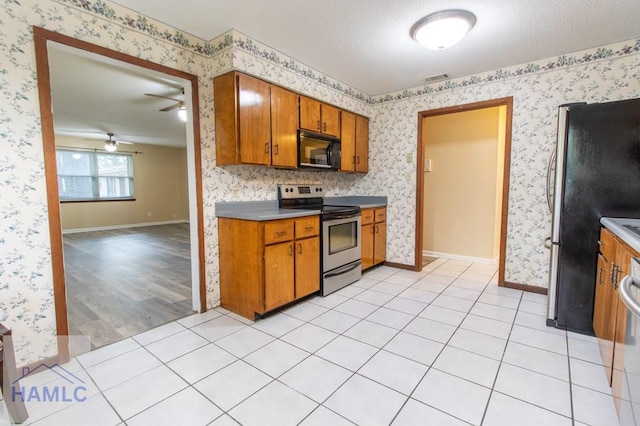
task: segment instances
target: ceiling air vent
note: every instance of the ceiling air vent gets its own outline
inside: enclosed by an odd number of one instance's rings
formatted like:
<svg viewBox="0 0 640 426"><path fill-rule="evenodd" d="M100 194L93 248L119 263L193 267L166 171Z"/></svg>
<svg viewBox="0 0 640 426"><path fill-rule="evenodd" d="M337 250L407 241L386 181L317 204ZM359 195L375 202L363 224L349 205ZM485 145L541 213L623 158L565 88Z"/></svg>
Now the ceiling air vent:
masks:
<svg viewBox="0 0 640 426"><path fill-rule="evenodd" d="M428 84L440 81L445 80L449 78L449 75L445 73L442 74L436 75L435 75L424 78L425 83Z"/></svg>

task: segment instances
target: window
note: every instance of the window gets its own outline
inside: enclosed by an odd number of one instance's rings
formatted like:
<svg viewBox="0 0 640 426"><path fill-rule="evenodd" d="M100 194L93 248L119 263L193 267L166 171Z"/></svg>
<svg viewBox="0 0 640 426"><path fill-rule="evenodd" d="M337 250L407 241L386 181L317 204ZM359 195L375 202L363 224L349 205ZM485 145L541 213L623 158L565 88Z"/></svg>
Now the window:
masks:
<svg viewBox="0 0 640 426"><path fill-rule="evenodd" d="M56 152L60 201L89 201L134 199L133 184L133 167L132 156L127 154L116 154L57 149Z"/></svg>

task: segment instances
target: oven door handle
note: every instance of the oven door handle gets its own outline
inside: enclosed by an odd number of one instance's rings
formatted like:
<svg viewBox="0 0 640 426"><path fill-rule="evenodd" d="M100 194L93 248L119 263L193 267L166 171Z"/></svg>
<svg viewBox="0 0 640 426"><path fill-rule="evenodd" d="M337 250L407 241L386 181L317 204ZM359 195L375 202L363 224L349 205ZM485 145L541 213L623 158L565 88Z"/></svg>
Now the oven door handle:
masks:
<svg viewBox="0 0 640 426"><path fill-rule="evenodd" d="M358 260L352 264L346 265L342 267L336 269L324 275L324 278L329 278L333 277L338 276L351 271L361 266L361 260Z"/></svg>
<svg viewBox="0 0 640 426"><path fill-rule="evenodd" d="M323 221L343 219L353 218L357 217L361 215L361 211L356 211L358 212L338 213L340 212L330 213L324 213L322 216Z"/></svg>

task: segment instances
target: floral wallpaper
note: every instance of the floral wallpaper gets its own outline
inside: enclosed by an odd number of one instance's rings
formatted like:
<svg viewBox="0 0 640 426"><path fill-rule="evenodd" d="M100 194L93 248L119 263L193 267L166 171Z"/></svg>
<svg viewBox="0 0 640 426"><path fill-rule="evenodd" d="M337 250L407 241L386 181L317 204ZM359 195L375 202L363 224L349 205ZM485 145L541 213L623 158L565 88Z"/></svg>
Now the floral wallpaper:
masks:
<svg viewBox="0 0 640 426"><path fill-rule="evenodd" d="M5 0L0 5L0 90L5 100L0 106L0 322L14 329L19 362L31 362L55 354L55 321L48 219L32 26L38 26L197 75L199 82L206 269L207 307L219 304L219 270L215 202L275 199L277 182L322 183L334 195L385 195L389 197L388 223L390 236L387 253L390 262L413 264L415 230L415 187L417 111L513 95L514 107L507 247L507 281L545 287L548 255L541 245L549 230L550 217L544 198L545 167L555 139L555 119L557 104L572 101L602 101L640 96L640 39L465 78L373 97L358 91L233 29L208 42L107 1L93 0ZM366 175L285 171L253 166L215 167L214 115L212 77L232 69L237 69L370 117L370 172ZM231 197L237 188L238 200Z"/></svg>

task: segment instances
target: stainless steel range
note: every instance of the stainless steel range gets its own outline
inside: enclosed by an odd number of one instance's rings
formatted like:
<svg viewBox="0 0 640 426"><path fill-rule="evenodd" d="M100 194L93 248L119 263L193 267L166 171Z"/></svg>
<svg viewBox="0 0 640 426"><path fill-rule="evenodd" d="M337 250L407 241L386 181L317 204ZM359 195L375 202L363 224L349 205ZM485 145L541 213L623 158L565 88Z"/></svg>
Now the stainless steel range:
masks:
<svg viewBox="0 0 640 426"><path fill-rule="evenodd" d="M321 267L318 272L321 276L321 294L325 296L359 280L361 276L361 215L360 208L356 206L336 206L325 204L324 199L324 191L321 185L278 185L278 192L279 208L319 210L322 224L321 241L321 250L322 254Z"/></svg>

